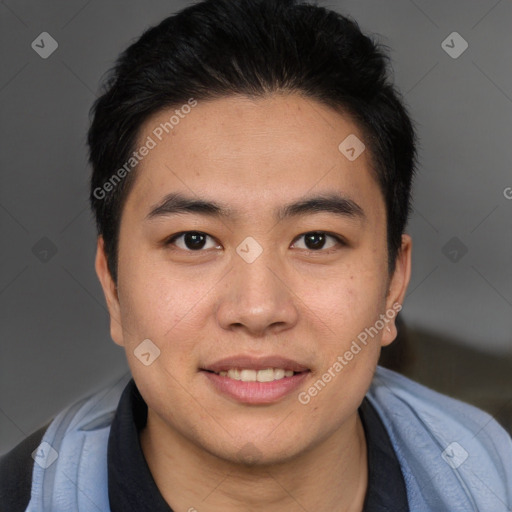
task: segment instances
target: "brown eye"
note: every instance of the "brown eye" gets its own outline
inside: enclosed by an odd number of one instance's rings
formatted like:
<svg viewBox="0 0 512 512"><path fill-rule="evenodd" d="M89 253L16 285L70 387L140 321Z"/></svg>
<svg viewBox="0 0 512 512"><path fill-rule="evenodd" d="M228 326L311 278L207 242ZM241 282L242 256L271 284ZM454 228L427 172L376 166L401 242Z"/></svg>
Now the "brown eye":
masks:
<svg viewBox="0 0 512 512"><path fill-rule="evenodd" d="M304 238L304 243L305 247L297 247L300 248L304 248L307 250L319 252L319 251L326 250L334 248L338 245L345 245L344 241L340 237L321 231L313 231L315 232L310 232L300 235L299 239L300 238ZM329 240L334 240L334 242L329 243Z"/></svg>
<svg viewBox="0 0 512 512"><path fill-rule="evenodd" d="M167 239L166 245L175 245L179 248L183 250L190 251L199 251L205 248L207 249L217 247L213 241L209 247L205 247L208 239L212 237L204 233L197 231L188 231L173 235L168 241Z"/></svg>

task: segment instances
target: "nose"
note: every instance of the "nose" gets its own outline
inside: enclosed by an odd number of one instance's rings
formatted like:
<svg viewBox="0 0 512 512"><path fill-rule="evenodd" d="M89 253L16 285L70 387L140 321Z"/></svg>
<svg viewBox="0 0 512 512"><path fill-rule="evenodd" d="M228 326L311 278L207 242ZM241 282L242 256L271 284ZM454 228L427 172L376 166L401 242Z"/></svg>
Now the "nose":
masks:
<svg viewBox="0 0 512 512"><path fill-rule="evenodd" d="M235 256L232 269L223 281L223 287L219 297L219 303L217 309L217 320L223 329L244 331L252 336L263 336L277 333L291 328L297 323L298 317L297 298L292 289L284 265L280 264L276 257L271 250L264 250L260 256L250 264L240 257Z"/></svg>

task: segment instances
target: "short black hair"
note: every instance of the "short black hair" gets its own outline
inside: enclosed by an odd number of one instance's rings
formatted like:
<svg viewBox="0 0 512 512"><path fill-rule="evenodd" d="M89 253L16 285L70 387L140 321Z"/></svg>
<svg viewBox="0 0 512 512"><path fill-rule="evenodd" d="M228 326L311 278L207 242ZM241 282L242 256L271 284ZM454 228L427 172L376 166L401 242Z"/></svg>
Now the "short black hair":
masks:
<svg viewBox="0 0 512 512"><path fill-rule="evenodd" d="M152 115L163 109L196 101L242 95L252 98L263 98L275 93L296 93L315 100L351 118L361 131L372 162L371 170L383 195L386 208L388 270L392 275L411 208L411 185L416 165L416 133L401 96L390 79L387 48L372 36L364 35L355 20L334 11L299 0L205 0L189 6L144 31L138 39L123 51L107 74L102 92L89 111L92 119L88 133L89 161L92 167L89 199L95 217L98 234L103 236L109 272L117 285L118 238L122 209L137 172L126 172L126 164L134 150L143 123ZM125 172L114 175L124 164Z"/></svg>

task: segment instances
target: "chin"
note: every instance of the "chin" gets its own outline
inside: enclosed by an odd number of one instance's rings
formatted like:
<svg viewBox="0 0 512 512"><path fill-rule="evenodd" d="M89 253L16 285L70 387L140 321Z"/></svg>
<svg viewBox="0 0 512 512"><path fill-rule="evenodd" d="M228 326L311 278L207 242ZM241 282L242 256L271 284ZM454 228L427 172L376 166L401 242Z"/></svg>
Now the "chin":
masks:
<svg viewBox="0 0 512 512"><path fill-rule="evenodd" d="M296 441L287 446L283 446L284 440L274 440L270 442L264 439L260 442L254 442L250 440L242 440L238 443L234 443L231 439L228 446L224 447L218 445L214 447L203 447L216 457L225 461L230 464L234 464L251 468L261 468L273 466L289 462L299 456L301 452ZM240 447L233 450L235 444ZM290 438L286 439L289 443Z"/></svg>

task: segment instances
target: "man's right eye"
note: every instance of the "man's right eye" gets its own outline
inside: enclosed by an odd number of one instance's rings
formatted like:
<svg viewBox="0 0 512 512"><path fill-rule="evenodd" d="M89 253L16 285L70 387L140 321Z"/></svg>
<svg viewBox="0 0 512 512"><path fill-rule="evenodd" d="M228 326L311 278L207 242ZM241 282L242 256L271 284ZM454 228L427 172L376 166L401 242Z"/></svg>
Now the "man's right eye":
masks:
<svg viewBox="0 0 512 512"><path fill-rule="evenodd" d="M165 247L174 245L182 250L192 252L196 251L201 251L201 249L208 249L220 246L211 241L210 247L205 247L208 237L213 241L213 237L211 237L205 233L197 231L185 231L173 235L165 241Z"/></svg>

